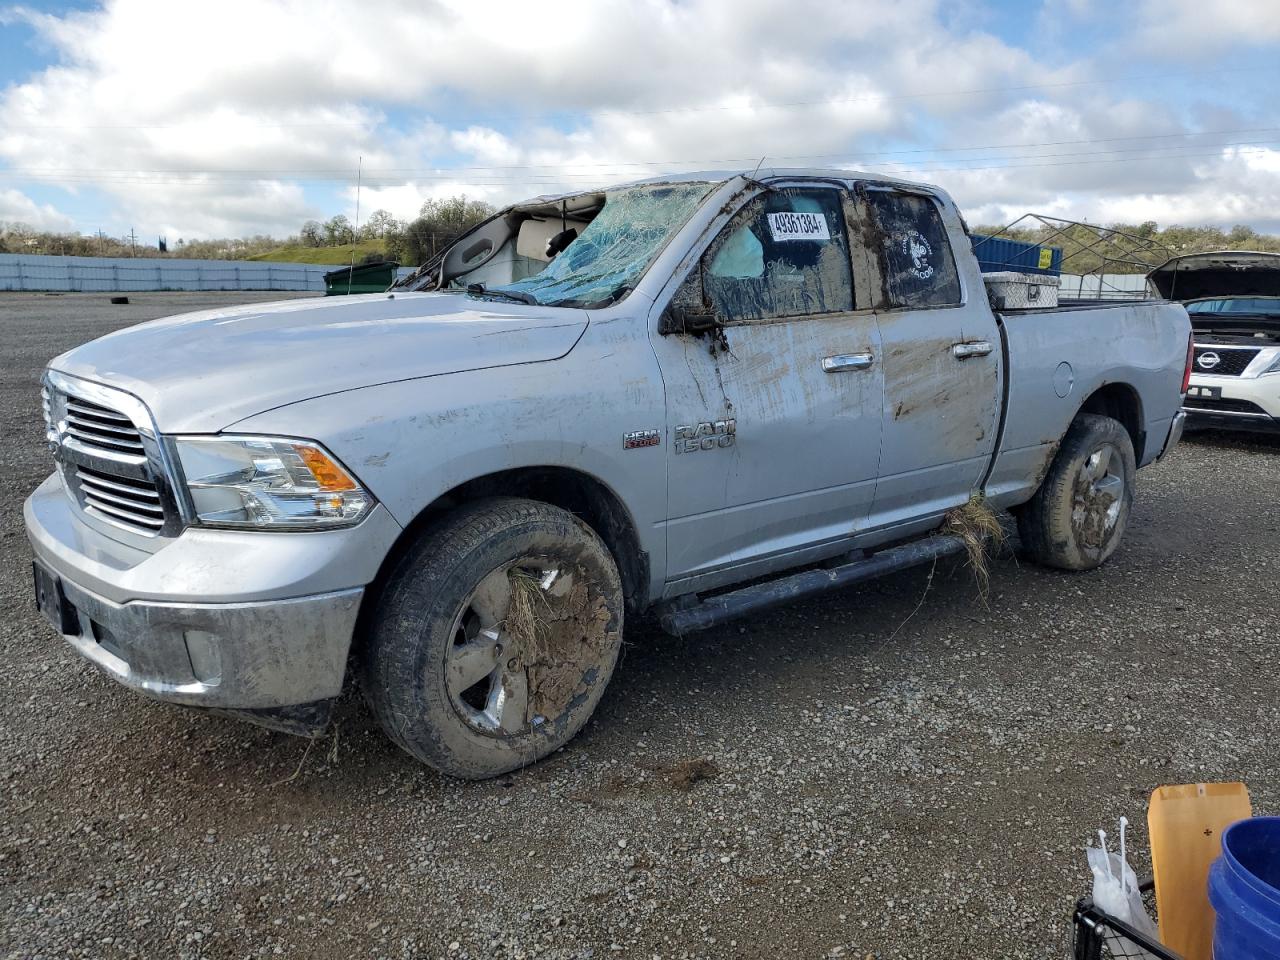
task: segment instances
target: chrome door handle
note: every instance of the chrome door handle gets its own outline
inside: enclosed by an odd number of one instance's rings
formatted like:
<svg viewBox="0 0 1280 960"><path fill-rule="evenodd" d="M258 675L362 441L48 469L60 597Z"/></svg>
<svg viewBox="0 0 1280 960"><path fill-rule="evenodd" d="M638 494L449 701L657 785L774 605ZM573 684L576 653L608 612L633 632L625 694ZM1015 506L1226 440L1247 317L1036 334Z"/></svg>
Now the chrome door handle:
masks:
<svg viewBox="0 0 1280 960"><path fill-rule="evenodd" d="M826 357L822 360L822 369L828 373L844 372L854 370L864 370L870 368L874 362L874 356L870 353L860 353L847 355L838 355Z"/></svg>
<svg viewBox="0 0 1280 960"><path fill-rule="evenodd" d="M957 359L962 360L973 357L989 355L993 350L993 344L987 341L973 341L969 342L956 343L952 347L953 356Z"/></svg>

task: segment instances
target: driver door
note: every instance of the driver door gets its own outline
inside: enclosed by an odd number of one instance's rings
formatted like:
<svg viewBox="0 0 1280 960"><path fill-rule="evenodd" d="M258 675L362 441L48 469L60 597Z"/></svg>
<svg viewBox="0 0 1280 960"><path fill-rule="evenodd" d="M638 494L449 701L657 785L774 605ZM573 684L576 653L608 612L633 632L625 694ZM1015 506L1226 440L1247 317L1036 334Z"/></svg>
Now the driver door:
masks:
<svg viewBox="0 0 1280 960"><path fill-rule="evenodd" d="M718 585L842 552L866 519L874 496L880 452L883 395L879 333L874 313L858 308L845 226L847 202L843 189L824 183L771 189L747 202L718 234L671 303L713 313L717 325L701 334L651 333L666 389L668 481L668 595Z"/></svg>

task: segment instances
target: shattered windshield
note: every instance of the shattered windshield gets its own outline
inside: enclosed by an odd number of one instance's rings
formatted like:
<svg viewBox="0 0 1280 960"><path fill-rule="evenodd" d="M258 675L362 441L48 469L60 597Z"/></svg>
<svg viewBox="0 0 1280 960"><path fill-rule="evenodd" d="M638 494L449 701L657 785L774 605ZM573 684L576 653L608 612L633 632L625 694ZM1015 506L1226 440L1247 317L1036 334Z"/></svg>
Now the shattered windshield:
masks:
<svg viewBox="0 0 1280 960"><path fill-rule="evenodd" d="M1259 316L1271 315L1280 317L1280 298L1234 297L1199 301L1186 304L1187 312L1193 314L1243 314Z"/></svg>
<svg viewBox="0 0 1280 960"><path fill-rule="evenodd" d="M686 223L715 185L704 182L637 186L608 192L603 209L571 244L536 275L477 293L481 296L508 296L553 306L586 306L615 302L628 293L671 238Z"/></svg>

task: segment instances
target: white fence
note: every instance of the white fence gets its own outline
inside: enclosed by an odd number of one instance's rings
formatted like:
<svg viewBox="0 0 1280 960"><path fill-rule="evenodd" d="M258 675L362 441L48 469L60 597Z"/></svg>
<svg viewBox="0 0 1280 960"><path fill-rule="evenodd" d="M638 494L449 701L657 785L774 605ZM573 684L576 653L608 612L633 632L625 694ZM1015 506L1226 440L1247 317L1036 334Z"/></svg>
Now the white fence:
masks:
<svg viewBox="0 0 1280 960"><path fill-rule="evenodd" d="M323 274L337 268L332 265L244 261L142 258L109 258L0 254L0 290L21 291L111 292L179 290L190 291L324 291ZM1060 297L1067 298L1133 299L1145 294L1145 278L1140 274L1061 275ZM402 266L397 275L404 276L411 270Z"/></svg>
<svg viewBox="0 0 1280 960"><path fill-rule="evenodd" d="M253 261L109 258L0 254L0 290L88 292L119 292L173 290L196 291L249 291L253 290L324 291L323 275L335 266Z"/></svg>

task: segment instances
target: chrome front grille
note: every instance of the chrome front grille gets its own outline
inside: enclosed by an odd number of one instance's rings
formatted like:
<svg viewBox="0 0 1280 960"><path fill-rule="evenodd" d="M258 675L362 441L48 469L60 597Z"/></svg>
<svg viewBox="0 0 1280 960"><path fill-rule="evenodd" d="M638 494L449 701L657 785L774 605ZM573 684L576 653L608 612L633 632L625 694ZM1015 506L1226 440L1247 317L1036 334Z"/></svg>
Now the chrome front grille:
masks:
<svg viewBox="0 0 1280 960"><path fill-rule="evenodd" d="M72 396L66 396L66 433L84 446L101 448L110 451L145 456L145 450L140 433L129 417L105 406Z"/></svg>
<svg viewBox="0 0 1280 960"><path fill-rule="evenodd" d="M160 491L155 483L108 474L82 466L75 466L74 474L79 490L81 504L88 513L95 513L108 520L139 528L158 535L165 527L165 512Z"/></svg>
<svg viewBox="0 0 1280 960"><path fill-rule="evenodd" d="M1217 346L1196 344L1193 365L1193 373L1208 374L1220 376L1240 376L1261 350L1256 348L1221 347Z"/></svg>
<svg viewBox="0 0 1280 960"><path fill-rule="evenodd" d="M49 371L42 394L49 445L54 452L67 492L86 517L146 537L176 534L182 525L165 471L162 449L151 424L150 414L137 398L117 390Z"/></svg>

